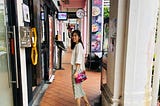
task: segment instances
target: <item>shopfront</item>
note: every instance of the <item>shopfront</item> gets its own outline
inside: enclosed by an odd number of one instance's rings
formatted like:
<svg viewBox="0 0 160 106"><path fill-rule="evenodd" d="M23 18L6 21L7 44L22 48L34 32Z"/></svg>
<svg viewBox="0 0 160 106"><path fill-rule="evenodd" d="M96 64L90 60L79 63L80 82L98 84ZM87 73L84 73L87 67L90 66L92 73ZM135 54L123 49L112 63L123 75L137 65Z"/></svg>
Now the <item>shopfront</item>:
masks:
<svg viewBox="0 0 160 106"><path fill-rule="evenodd" d="M57 9L53 1L47 0L31 0L28 5L29 5L31 17L31 21L30 24L31 28L36 28L37 38L37 46L38 57L37 64L34 65L31 58L32 51L32 47L26 51L26 56L28 53L28 58L26 59L31 61L31 63L29 65L27 62L28 74L27 72L28 90L28 94L29 104L32 104L34 100L44 84L49 82L50 84L54 78L54 69L53 71L54 64L54 60L53 62L54 56L54 47L55 29L55 11L57 11Z"/></svg>
<svg viewBox="0 0 160 106"><path fill-rule="evenodd" d="M20 68L19 59L19 55L18 57L19 51L16 49L19 48L17 40L18 39L17 32L17 21L16 16L17 18L16 11L17 13L16 8L15 1L13 0L12 1L8 0L1 0L0 3L0 44L0 85L1 83L0 90L0 105L7 106L22 106L23 102L22 101L22 94L21 77L19 66Z"/></svg>
<svg viewBox="0 0 160 106"><path fill-rule="evenodd" d="M53 77L53 70L55 66L54 65L54 53L55 47L54 49L55 41L55 36L56 38L55 29L55 20L56 16L55 13L57 10L57 8L56 8L54 3L52 1L46 0L42 0L41 2L40 11L41 15L40 13L41 18L40 23L40 36L41 34L40 41L40 50L41 48L40 56L41 60L42 58L41 63L41 71L42 69L44 73L42 74L44 75L43 79L46 81L50 81Z"/></svg>
<svg viewBox="0 0 160 106"><path fill-rule="evenodd" d="M54 63L53 59L54 55L54 46L55 28L54 24L55 20L55 11L57 11L57 7L55 5L53 1L47 0L22 0L18 1L14 0L1 0L0 3L0 33L0 84L1 82L0 91L0 105L11 106L26 106L31 105L45 82L51 81L53 75L53 71Z"/></svg>

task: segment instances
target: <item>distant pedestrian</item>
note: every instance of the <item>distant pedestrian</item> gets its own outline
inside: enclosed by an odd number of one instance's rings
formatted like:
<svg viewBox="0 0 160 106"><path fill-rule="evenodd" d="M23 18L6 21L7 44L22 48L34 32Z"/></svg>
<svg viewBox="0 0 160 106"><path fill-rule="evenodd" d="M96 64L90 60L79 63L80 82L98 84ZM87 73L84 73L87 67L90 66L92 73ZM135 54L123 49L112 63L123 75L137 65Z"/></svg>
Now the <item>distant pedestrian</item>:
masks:
<svg viewBox="0 0 160 106"><path fill-rule="evenodd" d="M81 103L81 97L85 102L86 106L90 106L89 102L85 93L82 87L81 83L77 83L75 82L75 78L77 77L79 72L81 72L85 70L85 66L84 51L84 47L83 43L81 39L81 32L78 30L74 30L72 33L71 38L72 42L71 43L72 55L71 59L72 71L72 79L73 91L76 102L76 106L82 106L80 105Z"/></svg>

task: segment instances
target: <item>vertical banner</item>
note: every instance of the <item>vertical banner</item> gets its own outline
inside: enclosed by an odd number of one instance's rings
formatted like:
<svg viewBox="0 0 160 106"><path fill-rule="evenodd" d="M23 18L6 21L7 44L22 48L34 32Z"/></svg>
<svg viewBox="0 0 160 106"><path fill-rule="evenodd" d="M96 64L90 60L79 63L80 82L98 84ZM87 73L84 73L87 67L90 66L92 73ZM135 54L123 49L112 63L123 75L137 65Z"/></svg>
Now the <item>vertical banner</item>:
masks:
<svg viewBox="0 0 160 106"><path fill-rule="evenodd" d="M91 52L96 52L94 53L101 57L102 55L102 49L103 33L103 5L102 0L92 0L92 23L91 38Z"/></svg>
<svg viewBox="0 0 160 106"><path fill-rule="evenodd" d="M49 80L51 76L52 76L53 66L53 17L49 15L48 18L49 16Z"/></svg>

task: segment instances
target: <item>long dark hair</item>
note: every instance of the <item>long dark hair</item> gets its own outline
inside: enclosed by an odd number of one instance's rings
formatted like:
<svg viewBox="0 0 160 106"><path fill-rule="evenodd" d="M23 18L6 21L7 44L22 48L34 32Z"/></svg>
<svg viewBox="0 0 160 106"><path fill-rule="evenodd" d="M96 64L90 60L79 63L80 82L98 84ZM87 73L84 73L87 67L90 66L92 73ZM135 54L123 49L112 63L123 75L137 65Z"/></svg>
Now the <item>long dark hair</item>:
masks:
<svg viewBox="0 0 160 106"><path fill-rule="evenodd" d="M82 45L84 49L84 46L82 41L81 32L79 30L74 30L71 35L72 37L75 32L79 37L80 38L78 42L80 42ZM76 44L76 43L72 41L72 38L71 40L71 49L75 49L74 48Z"/></svg>

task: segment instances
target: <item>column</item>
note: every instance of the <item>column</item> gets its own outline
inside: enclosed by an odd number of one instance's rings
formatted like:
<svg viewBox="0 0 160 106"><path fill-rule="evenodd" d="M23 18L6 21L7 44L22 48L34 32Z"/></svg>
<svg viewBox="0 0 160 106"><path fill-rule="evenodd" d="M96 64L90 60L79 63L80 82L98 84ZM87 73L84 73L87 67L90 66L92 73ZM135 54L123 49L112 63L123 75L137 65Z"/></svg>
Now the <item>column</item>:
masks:
<svg viewBox="0 0 160 106"><path fill-rule="evenodd" d="M25 48L18 48L20 52L20 57L21 67L20 71L21 69L21 73L22 87L22 92L23 102L23 106L28 106L28 95L27 80L26 65L26 59ZM23 0L18 0L17 3L17 14L18 18L17 16L18 20L18 26L24 26L23 17L23 13L22 9L23 11L22 6ZM20 29L19 31L19 39L20 37Z"/></svg>
<svg viewBox="0 0 160 106"><path fill-rule="evenodd" d="M157 17L158 4L158 0L151 0L153 1L147 0L130 0L130 2L128 2L129 7L128 16L128 21L126 24L128 25L126 33L127 33L126 48L126 56L125 61L126 63L124 67L124 106L151 106L151 81L152 69L152 65L154 50L155 33Z"/></svg>

